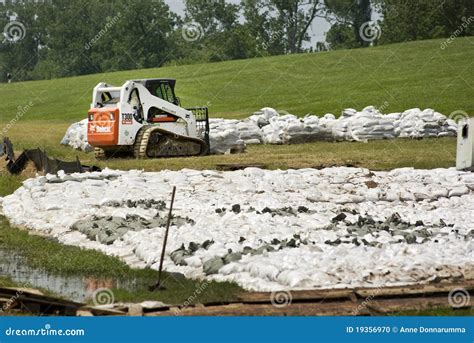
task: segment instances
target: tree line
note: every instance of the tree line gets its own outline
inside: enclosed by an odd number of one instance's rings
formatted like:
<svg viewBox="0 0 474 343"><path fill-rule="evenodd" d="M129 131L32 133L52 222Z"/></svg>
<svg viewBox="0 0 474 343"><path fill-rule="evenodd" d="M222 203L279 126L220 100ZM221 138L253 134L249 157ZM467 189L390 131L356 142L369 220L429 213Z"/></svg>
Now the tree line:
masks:
<svg viewBox="0 0 474 343"><path fill-rule="evenodd" d="M170 10L164 0L106 0L101 2L93 0L48 0L40 1L2 0L0 4L0 28L3 32L0 44L0 81L7 82L7 74L15 81L21 80L44 79L121 70L157 67L168 65L198 63L327 50L354 48L416 40L456 36L474 35L474 0L242 0L238 5L224 0L185 0L185 14L180 16ZM315 42L311 38L311 28L317 18L323 18L331 24L324 41Z"/></svg>

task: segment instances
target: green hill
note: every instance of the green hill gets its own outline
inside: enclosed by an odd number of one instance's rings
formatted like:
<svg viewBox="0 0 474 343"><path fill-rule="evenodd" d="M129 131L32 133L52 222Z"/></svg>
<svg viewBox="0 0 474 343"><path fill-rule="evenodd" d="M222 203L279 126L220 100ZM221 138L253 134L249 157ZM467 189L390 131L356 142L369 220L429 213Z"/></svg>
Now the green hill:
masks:
<svg viewBox="0 0 474 343"><path fill-rule="evenodd" d="M271 168L295 168L341 164L354 164L374 169L386 169L411 166L419 168L449 167L454 165L456 139L449 138L418 141L406 140L379 141L366 144L318 142L302 145L280 146L249 146L247 154L151 160L115 159L98 163L91 154L82 153L58 144L70 123L85 118L91 99L92 89L100 80L119 85L127 79L153 77L173 77L177 79L177 92L184 106L208 105L212 117L245 117L265 105L299 115L311 112L320 115L328 112L339 114L343 108L352 107L360 109L368 105L382 107L382 112L399 111L414 107L426 108L430 107L448 115L454 110L463 110L474 116L473 90L474 86L474 37L457 38L444 50L440 48L442 40L421 41L370 48L274 57L215 63L118 72L44 81L21 82L0 85L0 135L5 134L11 138L16 149L41 147L54 157L73 160L77 154L84 163L123 169L136 168L150 170L190 168L211 169L218 163L261 163ZM11 192L22 178L6 178L0 169L0 194Z"/></svg>
<svg viewBox="0 0 474 343"><path fill-rule="evenodd" d="M46 120L66 123L84 118L91 100L92 89L100 80L119 85L125 80L136 78L169 77L177 79L177 92L184 106L208 105L213 117L244 117L264 106L270 106L299 115L308 113L321 114L331 112L338 115L343 108L351 107L360 109L368 105L383 107L383 112L399 111L414 107L433 108L447 115L455 110L464 110L473 115L474 105L472 98L474 83L474 37L457 38L444 50L440 48L442 40L419 41L410 43L388 45L370 48L262 58L197 65L190 65L117 72L43 81L20 82L0 85L0 122L8 121L17 116L19 106L32 105L21 118L22 122L29 120Z"/></svg>

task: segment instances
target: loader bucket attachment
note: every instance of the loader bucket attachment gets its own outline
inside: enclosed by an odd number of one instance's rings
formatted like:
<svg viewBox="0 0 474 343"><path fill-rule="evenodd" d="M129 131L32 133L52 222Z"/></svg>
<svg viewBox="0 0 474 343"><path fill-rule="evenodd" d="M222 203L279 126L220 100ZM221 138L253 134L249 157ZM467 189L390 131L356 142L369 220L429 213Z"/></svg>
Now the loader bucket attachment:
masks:
<svg viewBox="0 0 474 343"><path fill-rule="evenodd" d="M75 173L81 173L91 171L100 171L99 167L82 165L76 156L76 161L70 162L48 157L47 153L38 148L36 149L28 149L23 151L18 158L15 159L13 145L8 138L4 138L0 145L0 156L6 155L7 165L6 167L10 174L20 174L25 168L28 162L32 161L37 171L51 174L55 174L62 169L66 174Z"/></svg>

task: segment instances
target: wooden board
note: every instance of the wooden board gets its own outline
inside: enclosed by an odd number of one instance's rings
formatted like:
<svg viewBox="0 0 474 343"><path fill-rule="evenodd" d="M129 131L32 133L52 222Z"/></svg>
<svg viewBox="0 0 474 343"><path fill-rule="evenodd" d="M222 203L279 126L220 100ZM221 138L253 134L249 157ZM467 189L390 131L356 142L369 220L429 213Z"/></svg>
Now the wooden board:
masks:
<svg viewBox="0 0 474 343"><path fill-rule="evenodd" d="M474 291L474 280L469 280L462 283L462 285L451 283L428 284L422 285L397 286L374 288L357 288L353 291L357 294L356 295L362 298L371 297L376 296L374 297L400 296L425 294L448 293L453 289L461 287L468 291Z"/></svg>
<svg viewBox="0 0 474 343"><path fill-rule="evenodd" d="M241 294L238 298L237 302L219 305L215 304L201 304L184 308L177 307L168 309L163 308L157 311L145 313L144 316L171 316L175 315L184 316L311 316L334 315L386 315L408 310L425 310L450 307L448 294L451 290L461 288L473 294L474 289L473 279L462 283L453 283L412 285L391 287L371 288L311 290L303 291L291 291L291 300L288 304L280 306L272 304L272 299L276 295L268 292L255 292ZM464 306L472 308L471 304Z"/></svg>
<svg viewBox="0 0 474 343"><path fill-rule="evenodd" d="M291 291L291 297L293 302L309 300L328 300L343 299L350 300L354 294L353 290L343 289L339 290L311 290L295 291ZM254 292L250 293L245 293L239 296L238 300L245 303L255 303L270 302L273 297L277 296L279 292L272 293L266 292Z"/></svg>

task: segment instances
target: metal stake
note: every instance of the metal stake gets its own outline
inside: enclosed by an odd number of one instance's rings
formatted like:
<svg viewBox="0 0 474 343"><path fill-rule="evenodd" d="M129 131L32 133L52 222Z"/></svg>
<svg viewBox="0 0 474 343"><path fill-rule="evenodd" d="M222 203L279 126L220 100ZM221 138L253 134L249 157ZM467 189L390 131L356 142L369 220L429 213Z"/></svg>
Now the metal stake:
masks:
<svg viewBox="0 0 474 343"><path fill-rule="evenodd" d="M173 186L170 206L168 216L166 227L165 235L163 243L162 251L160 261L158 276L158 280L156 284L150 287L150 290L162 290L166 289L161 283L161 279L163 263L164 259L167 242L168 235L169 231L169 227L171 223L173 205L174 203L176 188L176 186Z"/></svg>

